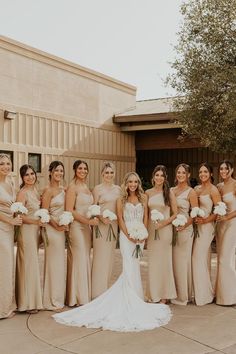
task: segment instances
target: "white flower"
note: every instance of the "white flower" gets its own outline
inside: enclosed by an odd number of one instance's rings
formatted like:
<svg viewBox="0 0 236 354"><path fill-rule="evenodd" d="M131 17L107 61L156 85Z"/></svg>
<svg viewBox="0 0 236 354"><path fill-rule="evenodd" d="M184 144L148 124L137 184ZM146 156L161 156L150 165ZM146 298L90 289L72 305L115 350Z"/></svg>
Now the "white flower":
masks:
<svg viewBox="0 0 236 354"><path fill-rule="evenodd" d="M12 203L10 207L11 212L13 213L26 214L28 213L28 209L24 206L22 202L14 202L16 203Z"/></svg>
<svg viewBox="0 0 236 354"><path fill-rule="evenodd" d="M190 215L192 219L193 218L194 218L198 216L201 217L205 217L205 213L204 210L198 207L194 207L191 211Z"/></svg>
<svg viewBox="0 0 236 354"><path fill-rule="evenodd" d="M59 217L59 225L62 226L62 225L66 226L73 222L74 218L71 212L67 211L64 211Z"/></svg>
<svg viewBox="0 0 236 354"><path fill-rule="evenodd" d="M94 204L90 206L89 206L87 214L87 217L90 218L95 217L101 214L101 209L99 205Z"/></svg>
<svg viewBox="0 0 236 354"><path fill-rule="evenodd" d="M226 205L224 202L218 202L216 206L214 208L213 213L218 215L222 216L226 215L227 206Z"/></svg>
<svg viewBox="0 0 236 354"><path fill-rule="evenodd" d="M42 208L38 210L34 213L34 215L35 217L40 218L42 223L48 223L50 221L50 217L49 213L47 209Z"/></svg>
<svg viewBox="0 0 236 354"><path fill-rule="evenodd" d="M177 214L176 220L175 218L172 222L172 224L176 227L183 226L187 223L187 219L184 215L180 214Z"/></svg>
<svg viewBox="0 0 236 354"><path fill-rule="evenodd" d="M151 211L151 220L154 221L160 221L164 220L164 215L162 213L155 209L154 209L152 210Z"/></svg>
<svg viewBox="0 0 236 354"><path fill-rule="evenodd" d="M109 210L110 209L105 209L102 214L103 218L108 218L110 221L117 220L117 218L116 214Z"/></svg>
<svg viewBox="0 0 236 354"><path fill-rule="evenodd" d="M127 224L127 230L130 237L131 238L137 240L144 240L147 238L148 234L148 232L146 228L143 223L137 221L129 224Z"/></svg>

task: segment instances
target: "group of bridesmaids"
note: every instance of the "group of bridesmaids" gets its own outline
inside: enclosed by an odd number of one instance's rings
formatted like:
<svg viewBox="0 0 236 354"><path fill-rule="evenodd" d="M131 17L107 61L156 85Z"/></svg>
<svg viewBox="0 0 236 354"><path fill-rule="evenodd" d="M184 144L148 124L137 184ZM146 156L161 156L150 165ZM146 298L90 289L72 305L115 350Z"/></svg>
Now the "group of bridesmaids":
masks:
<svg viewBox="0 0 236 354"><path fill-rule="evenodd" d="M64 167L62 161L52 161L49 167L49 182L41 196L36 188L37 176L33 167L25 164L19 169L22 182L17 196L8 176L11 170L11 161L7 155L0 153L0 318L11 318L15 310L36 313L42 309L60 312L64 306L79 306L87 303L107 290L110 284L116 241L114 237L107 238L110 227L118 235L117 221L101 216L106 208L117 215L117 201L121 193L121 188L114 184L115 166L110 162L104 163L101 171L102 183L94 187L92 193L85 182L89 172L87 161L77 160L73 164L74 177L67 189L64 188ZM166 168L162 165L156 166L152 174L152 188L146 191L148 214L148 272L147 301L185 305L193 299L198 306L210 303L216 298L216 303L220 305L236 305L236 272L235 267L236 233L236 181L233 177L233 165L228 161L224 161L220 164L219 171L222 181L217 187L212 184L212 168L205 162L199 168L200 184L193 189L189 186L190 170L189 166L183 163L177 166L175 187L169 188ZM212 287L210 268L210 255L211 243L215 234L217 229L217 249L218 261L216 287ZM40 241L40 231L42 227L46 229L48 242L45 246L43 288L41 288L38 252ZM178 214L184 214L187 219L185 225L177 228L177 241L175 247L172 242L173 234L172 222ZM14 201L21 202L28 210L27 215L15 216L10 208ZM59 216L66 210L73 214L74 220L69 227L59 225ZM34 214L40 208L48 209L50 216L50 222L44 225ZM227 215L220 216L213 213L213 209L222 200L227 206ZM88 207L97 203L101 208L101 214L92 218L88 216ZM17 239L16 270L14 272L14 227L21 227ZM190 213L193 208L198 206L204 210L206 216L191 218ZM153 222L150 216L153 208L162 213L165 218L161 221ZM193 224L198 230L198 237L193 237ZM67 239L67 268L65 260L65 243ZM99 227L99 238L95 231Z"/></svg>

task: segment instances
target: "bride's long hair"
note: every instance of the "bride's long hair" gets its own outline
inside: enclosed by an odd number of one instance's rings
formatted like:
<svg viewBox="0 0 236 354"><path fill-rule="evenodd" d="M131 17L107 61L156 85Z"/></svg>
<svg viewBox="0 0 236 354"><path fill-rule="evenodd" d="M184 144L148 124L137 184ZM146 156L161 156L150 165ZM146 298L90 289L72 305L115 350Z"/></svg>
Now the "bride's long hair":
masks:
<svg viewBox="0 0 236 354"><path fill-rule="evenodd" d="M121 194L122 202L124 205L127 201L129 196L128 185L128 181L131 176L135 176L137 178L138 182L138 186L135 192L139 202L143 204L145 199L145 195L143 190L141 180L139 176L136 172L128 172L124 177L123 182L121 186Z"/></svg>

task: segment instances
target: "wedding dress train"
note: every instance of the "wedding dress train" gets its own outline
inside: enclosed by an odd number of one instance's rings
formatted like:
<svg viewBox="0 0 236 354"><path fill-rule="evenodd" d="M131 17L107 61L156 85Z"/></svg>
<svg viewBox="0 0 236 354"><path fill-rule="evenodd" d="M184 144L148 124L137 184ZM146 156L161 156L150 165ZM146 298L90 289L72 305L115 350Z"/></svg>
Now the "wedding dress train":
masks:
<svg viewBox="0 0 236 354"><path fill-rule="evenodd" d="M120 248L123 259L123 269L122 273L116 282L104 293L89 303L80 307L58 314L53 315L54 319L61 324L80 327L85 326L89 328L101 328L105 330L122 331L120 332L150 330L168 323L171 317L171 312L168 306L163 304L152 304L144 302L143 297L143 292L141 280L139 259L133 257L135 245L121 232L120 237ZM143 207L141 203L134 205L130 203L126 203L124 209L124 219L126 224L135 221L143 222Z"/></svg>

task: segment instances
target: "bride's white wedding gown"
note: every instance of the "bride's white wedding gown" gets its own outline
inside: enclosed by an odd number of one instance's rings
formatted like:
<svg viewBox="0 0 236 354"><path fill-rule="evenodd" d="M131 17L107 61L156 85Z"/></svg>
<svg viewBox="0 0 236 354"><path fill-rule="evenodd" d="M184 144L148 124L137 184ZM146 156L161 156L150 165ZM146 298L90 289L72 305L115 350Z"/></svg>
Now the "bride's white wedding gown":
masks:
<svg viewBox="0 0 236 354"><path fill-rule="evenodd" d="M120 332L150 330L168 323L171 317L171 312L168 306L163 304L152 304L144 302L143 292L141 280L139 259L133 257L133 253L135 248L135 244L128 240L126 236L121 232L120 235L120 249L123 259L123 269L122 273L116 282L104 293L89 303L80 307L58 314L53 315L54 319L61 324L80 327L85 326L89 328L102 328L105 330L122 331ZM143 207L141 203L134 205L130 203L126 203L124 209L124 218L126 225L135 221L143 222Z"/></svg>

